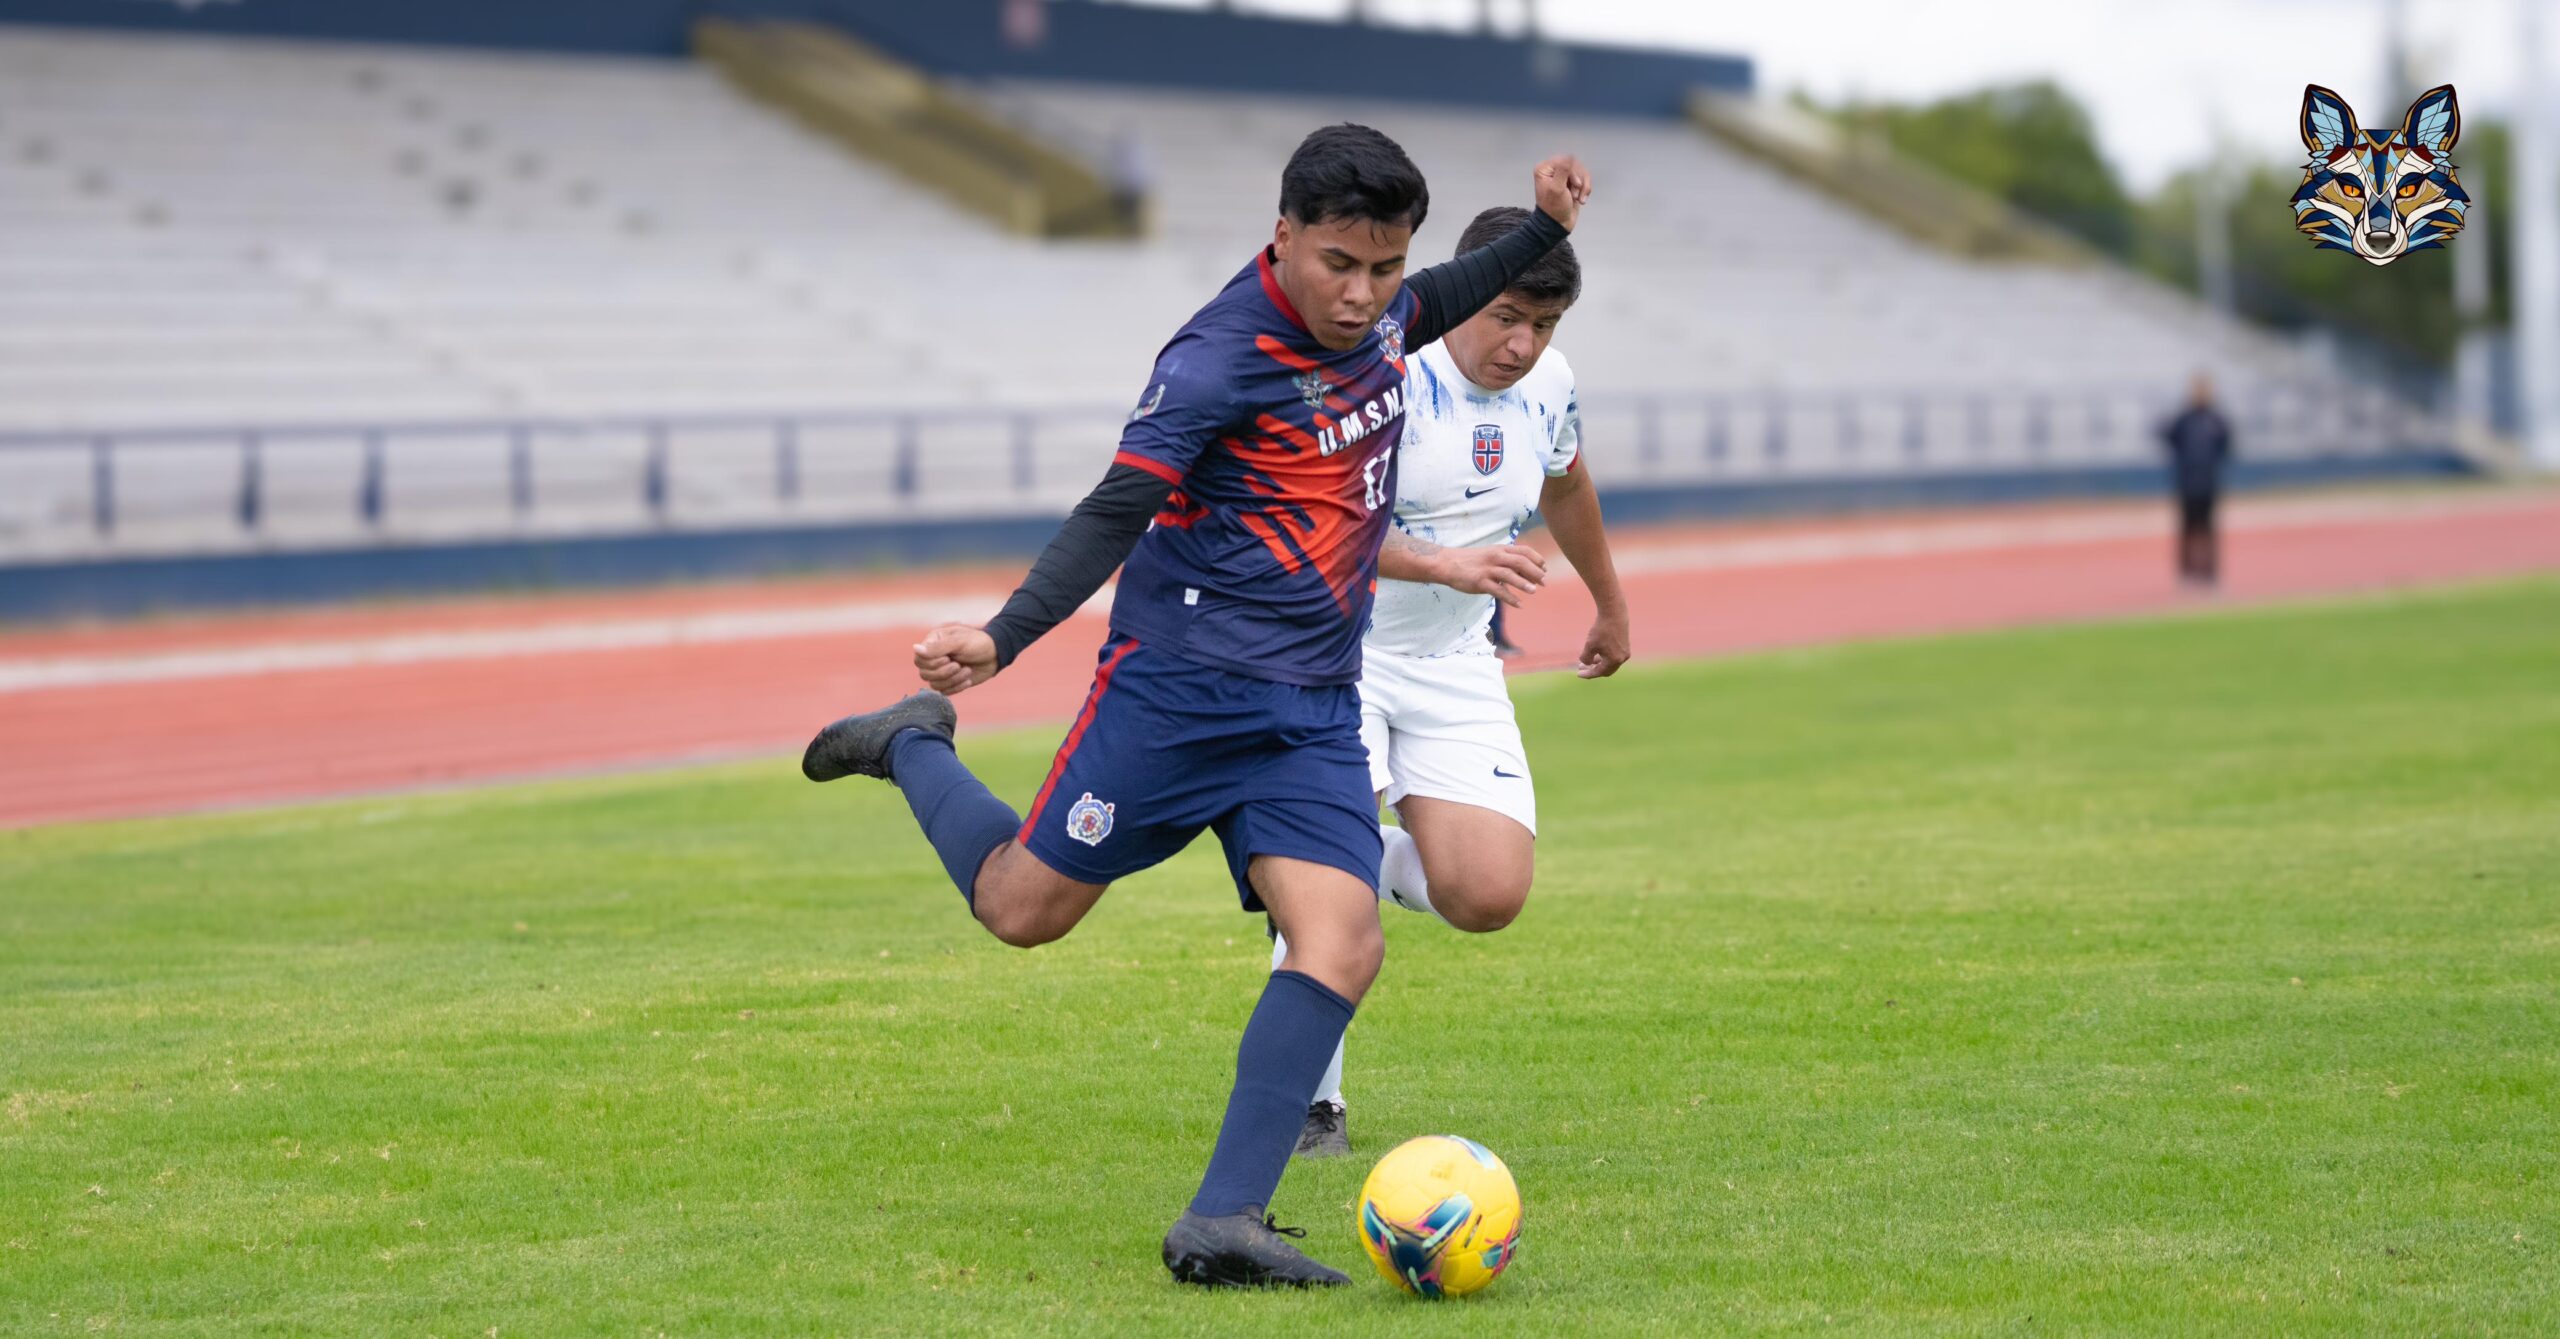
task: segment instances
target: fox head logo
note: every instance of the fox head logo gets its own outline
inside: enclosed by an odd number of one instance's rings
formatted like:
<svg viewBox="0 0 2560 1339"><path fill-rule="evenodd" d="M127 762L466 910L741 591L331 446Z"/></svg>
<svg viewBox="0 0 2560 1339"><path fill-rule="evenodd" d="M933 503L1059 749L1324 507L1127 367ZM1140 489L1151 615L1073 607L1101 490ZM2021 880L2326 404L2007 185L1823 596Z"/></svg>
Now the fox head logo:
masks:
<svg viewBox="0 0 2560 1339"><path fill-rule="evenodd" d="M2451 153L2461 128L2454 86L2443 84L2420 95L2407 110L2399 127L2386 133L2363 131L2347 103L2327 87L2307 86L2299 126L2310 157L2303 182L2291 199L2299 229L2322 249L2349 250L2375 266L2385 265L2409 252L2439 248L2462 229L2470 198L2456 179Z"/></svg>

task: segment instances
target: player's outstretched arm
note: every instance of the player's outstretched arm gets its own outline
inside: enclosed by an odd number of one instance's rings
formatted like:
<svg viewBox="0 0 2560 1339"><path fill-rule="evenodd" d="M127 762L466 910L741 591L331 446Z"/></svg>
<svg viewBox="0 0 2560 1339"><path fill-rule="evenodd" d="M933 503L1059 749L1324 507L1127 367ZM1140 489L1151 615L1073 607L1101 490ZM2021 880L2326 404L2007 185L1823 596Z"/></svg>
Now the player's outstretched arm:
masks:
<svg viewBox="0 0 2560 1339"><path fill-rule="evenodd" d="M980 629L956 623L938 626L913 648L918 677L937 691L952 695L993 678L1027 646L1082 607L1126 559L1174 488L1157 473L1125 463L1114 463L1099 485L1080 502L997 616Z"/></svg>
<svg viewBox="0 0 2560 1339"><path fill-rule="evenodd" d="M1228 369L1216 350L1186 328L1159 353L1148 388L1122 430L1119 450L1101 482L1079 503L1000 612L981 629L952 624L937 628L915 647L915 667L926 685L950 695L994 677L1030 644L1080 609L1125 561L1181 481L1203 444L1226 432L1235 416Z"/></svg>
<svg viewBox="0 0 2560 1339"><path fill-rule="evenodd" d="M1607 678L1631 658L1631 624L1629 611L1606 539L1598 497L1587 468L1578 463L1570 472L1549 477L1542 491L1540 511L1560 550L1582 578L1595 603L1596 615L1579 658L1579 678Z"/></svg>
<svg viewBox="0 0 2560 1339"><path fill-rule="evenodd" d="M1515 543L1494 546L1449 548L1395 529L1382 544L1378 573L1382 578L1443 585L1467 594L1490 595L1505 605L1517 607L1525 597L1542 587L1545 575L1544 557L1533 548Z"/></svg>
<svg viewBox="0 0 2560 1339"><path fill-rule="evenodd" d="M1416 349L1437 339L1487 305L1529 267L1570 233L1591 193L1591 177L1579 160L1568 155L1551 158L1539 164L1533 173L1536 206L1521 226L1481 247L1410 275L1406 281L1418 300L1415 320L1407 335L1407 345Z"/></svg>

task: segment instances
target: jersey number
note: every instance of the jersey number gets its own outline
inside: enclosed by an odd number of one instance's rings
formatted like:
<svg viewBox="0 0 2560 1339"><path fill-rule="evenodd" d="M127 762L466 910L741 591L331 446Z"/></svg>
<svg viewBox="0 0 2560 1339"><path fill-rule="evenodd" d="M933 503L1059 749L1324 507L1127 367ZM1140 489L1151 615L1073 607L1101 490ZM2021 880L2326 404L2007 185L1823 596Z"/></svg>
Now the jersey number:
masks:
<svg viewBox="0 0 2560 1339"><path fill-rule="evenodd" d="M1392 446L1379 452L1364 463L1362 470L1365 486L1365 501L1367 509L1372 513L1388 504L1388 477L1391 464Z"/></svg>

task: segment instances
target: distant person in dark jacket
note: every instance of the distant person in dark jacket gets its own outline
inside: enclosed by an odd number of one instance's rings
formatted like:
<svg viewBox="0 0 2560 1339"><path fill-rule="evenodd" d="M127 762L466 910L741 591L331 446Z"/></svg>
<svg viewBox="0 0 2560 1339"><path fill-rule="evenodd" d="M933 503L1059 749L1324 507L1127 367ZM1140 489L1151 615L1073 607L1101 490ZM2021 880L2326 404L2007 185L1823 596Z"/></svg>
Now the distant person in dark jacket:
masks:
<svg viewBox="0 0 2560 1339"><path fill-rule="evenodd" d="M2206 374L2198 373L2191 384L2188 404L2162 431L2178 504L2179 524L2177 563L2181 580L2208 587L2218 581L2219 549L2216 512L2225 466L2233 455L2231 427L2214 405L2212 381Z"/></svg>

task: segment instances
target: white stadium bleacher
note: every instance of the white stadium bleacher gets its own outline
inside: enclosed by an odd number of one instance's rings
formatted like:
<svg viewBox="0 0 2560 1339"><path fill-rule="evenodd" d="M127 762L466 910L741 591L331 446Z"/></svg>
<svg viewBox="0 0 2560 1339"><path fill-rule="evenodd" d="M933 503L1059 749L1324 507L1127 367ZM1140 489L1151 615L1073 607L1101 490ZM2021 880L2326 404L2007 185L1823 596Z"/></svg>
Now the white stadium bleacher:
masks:
<svg viewBox="0 0 2560 1339"><path fill-rule="evenodd" d="M1622 476L1773 467L1759 444L1785 431L1790 469L1845 467L1874 444L1988 434L1969 462L2047 450L2130 458L2150 452L2139 421L2208 361L2233 393L2330 385L2288 348L2125 274L1963 262L1925 249L1675 121L1041 85L981 89L992 103L1091 143L1135 141L1150 172L1156 233L1138 244L1012 238L750 100L697 63L0 28L0 434L62 433L50 446L0 448L0 558L386 538L1062 506L1095 472L1159 342L1268 236L1280 165L1303 132L1324 120L1364 119L1401 140L1431 178L1434 210L1416 259L1437 259L1477 207L1526 201L1528 165L1558 148L1583 153L1601 185L1580 237L1588 294L1560 337L1581 378L1597 457ZM112 526L96 493L98 440L113 439ZM348 503L370 467L386 500L368 517ZM799 419L785 447L759 420ZM244 472L256 482L253 518L240 515Z"/></svg>

